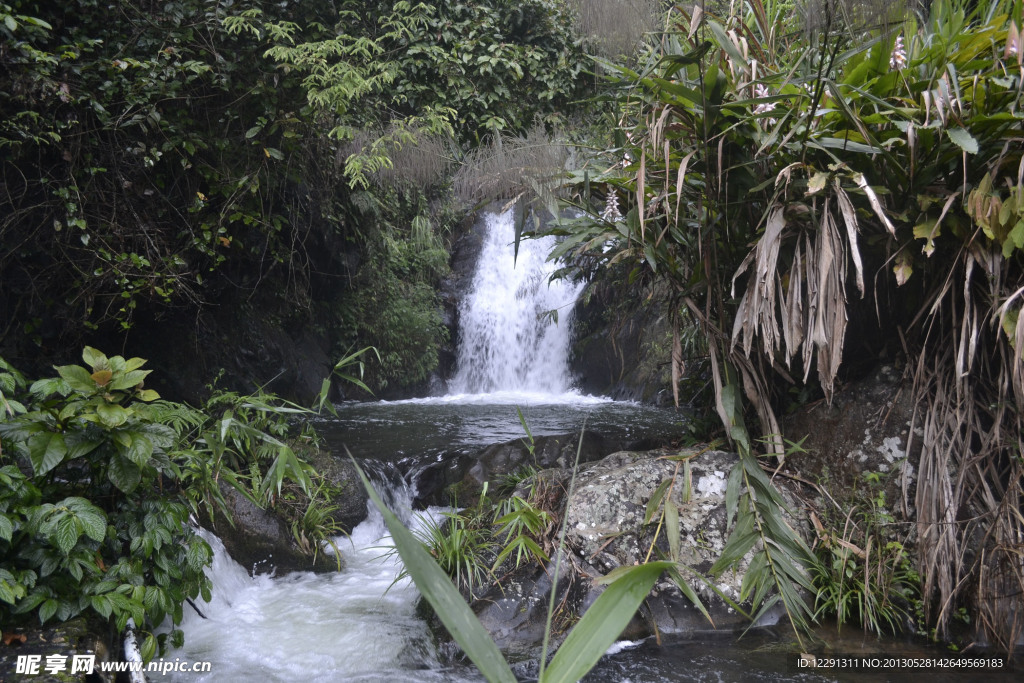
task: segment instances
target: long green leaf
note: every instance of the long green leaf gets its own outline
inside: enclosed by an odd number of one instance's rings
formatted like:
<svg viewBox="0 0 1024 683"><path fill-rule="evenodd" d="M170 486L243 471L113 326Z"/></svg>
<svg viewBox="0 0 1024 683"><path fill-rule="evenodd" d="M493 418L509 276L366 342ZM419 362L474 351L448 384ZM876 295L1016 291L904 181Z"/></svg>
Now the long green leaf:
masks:
<svg viewBox="0 0 1024 683"><path fill-rule="evenodd" d="M516 683L516 679L500 651L450 580L420 542L385 505L353 457L353 463L370 497L380 510L400 556L408 573L425 599L429 602L448 631L489 681L505 683Z"/></svg>
<svg viewBox="0 0 1024 683"><path fill-rule="evenodd" d="M571 683L579 680L593 667L620 635L661 574L675 567L673 562L659 561L633 567L621 575L601 594L576 625L561 646L544 674L543 683Z"/></svg>

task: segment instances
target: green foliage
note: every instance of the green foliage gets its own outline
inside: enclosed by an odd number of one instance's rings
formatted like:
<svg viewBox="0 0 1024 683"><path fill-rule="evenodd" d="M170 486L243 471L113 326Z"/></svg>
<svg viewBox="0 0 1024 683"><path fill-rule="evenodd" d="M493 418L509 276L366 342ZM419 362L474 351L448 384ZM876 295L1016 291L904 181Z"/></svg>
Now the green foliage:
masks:
<svg viewBox="0 0 1024 683"><path fill-rule="evenodd" d="M440 521L425 518L423 529L417 531L416 535L433 557L442 571L454 581L456 586L471 593L490 574L487 559L495 546L487 530L479 527L473 517L456 512L444 513L444 520ZM408 568L403 571L408 574Z"/></svg>
<svg viewBox="0 0 1024 683"><path fill-rule="evenodd" d="M834 615L839 625L860 622L865 632L873 632L880 637L886 633L897 634L917 617L920 606L920 577L913 568L910 557L903 543L893 538L893 517L887 510L885 494L877 475L869 473L865 475L868 490L854 492L848 511L839 510L824 518L813 576L816 593L815 616Z"/></svg>
<svg viewBox="0 0 1024 683"><path fill-rule="evenodd" d="M541 546L550 534L553 520L551 513L541 509L518 496L512 496L496 508L494 525L499 527L495 535L503 541L503 547L494 561L494 570L514 553L514 563L517 569L529 558L541 566L550 559Z"/></svg>
<svg viewBox="0 0 1024 683"><path fill-rule="evenodd" d="M373 501L380 509L407 571L424 597L429 602L448 631L489 681L513 683L516 678L496 646L446 574L426 549L384 504L364 474L359 470L364 485ZM575 626L547 667L543 660L539 681L578 681L592 668L620 634L661 574L670 567L670 563L657 562L623 569L614 576L605 577L609 585Z"/></svg>
<svg viewBox="0 0 1024 683"><path fill-rule="evenodd" d="M159 485L179 478L171 456L178 437L166 410L159 409L156 392L142 388L149 371L141 369L144 361L137 358L108 357L87 346L83 354L87 367L70 365L57 368L59 377L35 381L21 397L21 409L9 411L0 420L0 438L5 446L0 455L0 527L0 619L6 624L34 614L40 622L69 619L83 612L94 612L123 632L130 618L146 635L144 646L151 653L183 638L179 630L157 636L151 632L169 616L174 625L181 621L184 600L209 595L210 584L203 571L212 559L210 548L188 526L188 508L173 494L158 490ZM5 363L5 389L25 389L25 382Z"/></svg>
<svg viewBox="0 0 1024 683"><path fill-rule="evenodd" d="M552 119L569 105L577 91L583 55L574 42L568 16L551 0L531 0L514 6L499 2L429 3L341 2L336 21L343 31L331 31L322 25L267 21L259 10L250 10L225 21L230 33L249 32L272 43L265 55L302 73L310 104L335 116L337 123L330 133L340 139L352 139L359 129L377 128L381 133L346 159L346 173L353 185L368 186L368 175L392 166L391 153L425 136L454 135L461 141L479 140L490 132L526 130L539 115Z"/></svg>
<svg viewBox="0 0 1024 683"><path fill-rule="evenodd" d="M846 339L870 336L874 331L847 329L850 319L877 320L880 331L897 339L895 321L914 321L898 332L915 368L915 400L926 404L921 477L917 492L925 594L937 598L939 624L945 624L969 584L967 573L989 583L978 594L1007 594L981 566L1009 562L1022 521L1007 514L1020 490L1019 442L1004 435L1021 433L1021 349L1024 345L1021 197L1021 97L1020 4L1002 0L980 3L935 1L922 19L859 6L851 15L828 11L833 5L808 6L806 33L787 30L780 3L747 2L739 13L719 16L677 8L669 14L669 31L636 68L602 63L608 77L606 118L613 140L566 185L578 213L552 230L564 238L551 257L567 255L587 269L629 268L631 282L658 281L671 292L666 298L670 317L684 308L707 341L715 408L728 436L742 453L751 450L746 417L756 415L762 433L780 435L777 413L790 387L816 383L829 401L842 372ZM957 524L954 511L966 505L990 512L991 554L968 568L962 561L974 523ZM1019 608L996 600L983 605L987 633L1008 647L1020 625ZM750 498L751 523L767 514L768 497ZM757 536L770 525L743 526L744 537ZM775 436L768 451L783 457L783 439ZM766 558L762 567L781 579L783 573ZM950 462L967 476L950 482ZM980 492L993 486L1000 492L987 499Z"/></svg>
<svg viewBox="0 0 1024 683"><path fill-rule="evenodd" d="M448 255L443 239L443 229L436 228L420 210L411 225L399 223L403 212L383 209L376 238L368 244L369 258L358 274L358 290L352 297L352 330L360 341L373 346L380 363L368 367L365 384L375 393L386 388L412 387L426 380L438 366L440 350L448 340L448 329L444 323L441 301L435 285L448 271ZM397 205L409 205L412 210L422 209L422 197L393 191L389 196Z"/></svg>
<svg viewBox="0 0 1024 683"><path fill-rule="evenodd" d="M243 396L229 392L215 392L202 411L163 400L145 385L144 359L107 356L88 346L82 354L86 366L57 366L58 376L28 383L19 372L0 360L0 527L0 623L9 624L35 616L41 624L91 611L122 632L130 619L145 637L141 646L148 659L184 637L179 629L157 635L153 631L169 617L173 626L180 623L185 600L210 597L210 583L203 571L213 559L210 546L192 531L190 509L211 511L223 502L219 482L230 484L266 507L280 501L293 514L297 542L313 556L336 528L331 521L323 484L313 487L314 472L289 445L292 418L311 412L266 394Z"/></svg>
<svg viewBox="0 0 1024 683"><path fill-rule="evenodd" d="M801 592L814 590L807 570L815 564L813 555L802 538L789 526L783 515L788 509L784 501L753 455L741 452L739 461L730 474L727 484L726 503L729 525L735 517L736 524L719 558L709 571L715 577L729 568L737 566L752 549L753 557L745 573L741 587L740 602L751 602L754 622L776 604L781 602L799 641L809 628L814 615Z"/></svg>

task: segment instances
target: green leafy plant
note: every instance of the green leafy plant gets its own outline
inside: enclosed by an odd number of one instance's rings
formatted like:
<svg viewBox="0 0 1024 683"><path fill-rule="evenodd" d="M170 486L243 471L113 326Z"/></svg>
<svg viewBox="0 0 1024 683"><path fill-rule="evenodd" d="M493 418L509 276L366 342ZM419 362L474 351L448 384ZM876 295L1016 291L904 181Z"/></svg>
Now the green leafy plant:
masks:
<svg viewBox="0 0 1024 683"><path fill-rule="evenodd" d="M514 683L516 678L499 650L463 599L446 572L442 569L424 546L385 505L360 468L359 473L371 498L380 509L407 571L425 599L429 602L448 631L490 682ZM661 574L673 564L666 562L657 562L625 568L605 578L609 585L572 630L548 666L546 656L542 657L539 679L544 683L577 681L590 670L619 635Z"/></svg>
<svg viewBox="0 0 1024 683"><path fill-rule="evenodd" d="M148 660L169 641L178 644L184 639L180 629L157 635L154 629L169 617L173 625L181 622L183 602L201 595L208 599L210 584L203 571L212 559L210 547L188 526L188 507L161 485L178 480L178 472L171 458L177 435L155 392L143 388L148 373L141 358L108 357L87 346L82 356L88 367L72 365L57 367L58 377L36 381L0 419L0 438L5 446L0 455L0 522L0 620L7 624L34 614L42 624L52 619L66 620L88 610L123 631L131 620L145 635L140 650ZM18 393L26 383L5 363L4 393ZM15 463L22 463L30 472L25 475Z"/></svg>
<svg viewBox="0 0 1024 683"><path fill-rule="evenodd" d="M518 496L512 496L496 508L494 525L500 527L494 535L501 540L502 548L495 559L492 571L501 565L506 559L514 554L514 564L517 569L529 558L542 566L550 559L542 546L552 526L552 515L547 511L537 508L528 501Z"/></svg>
<svg viewBox="0 0 1024 683"><path fill-rule="evenodd" d="M461 589L465 589L470 595L490 573L487 559L493 552L494 544L490 536L489 529L483 528L469 515L465 515L458 512L445 512L442 520L424 519L422 528L414 533L427 549L438 565L455 583Z"/></svg>
<svg viewBox="0 0 1024 683"><path fill-rule="evenodd" d="M72 365L56 367L58 376L28 383L22 375L0 359L0 576L0 623L10 624L33 616L43 623L92 611L121 632L130 626L141 634L141 655L148 661L169 642L180 646L184 636L178 628L156 635L156 627L169 618L172 626L181 622L183 603L199 596L210 598L210 583L203 571L213 559L209 545L191 531L190 510L224 508L220 482L233 486L260 504L291 508L297 542L314 557L337 531L322 495L324 486L313 487L314 472L289 445L294 418L311 412L266 394L243 396L230 392L216 392L202 411L163 400L144 384L149 373L142 358L109 357L88 346L82 355L87 367Z"/></svg>
<svg viewBox="0 0 1024 683"><path fill-rule="evenodd" d="M864 477L869 491L855 493L848 511L835 519L831 516L826 517L824 529L819 530L818 561L814 567L813 578L816 591L815 616L834 615L840 628L843 624L859 622L865 631L881 636L885 633L897 634L908 623L912 623L920 609L920 577L913 568L911 559L903 543L892 538L893 518L887 511L884 490L877 475L870 473Z"/></svg>

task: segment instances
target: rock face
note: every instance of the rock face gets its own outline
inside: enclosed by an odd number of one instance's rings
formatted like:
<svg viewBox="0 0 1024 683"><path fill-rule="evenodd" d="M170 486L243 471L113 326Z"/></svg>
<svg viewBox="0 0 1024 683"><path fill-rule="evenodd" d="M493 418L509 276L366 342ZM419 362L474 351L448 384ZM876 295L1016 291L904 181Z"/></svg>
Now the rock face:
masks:
<svg viewBox="0 0 1024 683"><path fill-rule="evenodd" d="M258 507L235 489L222 484L221 491L234 522L234 526L218 511L212 524L206 523L221 539L230 556L253 575L270 574L281 575L296 571L316 571L323 572L336 571L338 567L334 557L328 557L324 552L318 553L315 561L300 550L290 530L284 521L272 513Z"/></svg>
<svg viewBox="0 0 1024 683"><path fill-rule="evenodd" d="M661 405L672 405L670 353L672 341L671 328L661 306L641 306L625 312L616 306L618 289L613 286L601 286L597 283L594 296L576 306L574 320L574 340L571 367L580 389L585 393L608 396L621 400L634 400Z"/></svg>
<svg viewBox="0 0 1024 683"><path fill-rule="evenodd" d="M608 454L614 447L601 434L585 431L581 447L578 433L534 437L532 445L525 439L518 439L486 447L482 450L454 454L427 468L418 476L419 502L446 505L454 498L459 501L469 501L479 496L485 482L491 482L491 487L504 476L514 473L521 468L530 466L539 470L558 467L572 467L579 446L580 463L592 462Z"/></svg>
<svg viewBox="0 0 1024 683"><path fill-rule="evenodd" d="M721 451L693 452L688 465L665 456L690 455L676 451L620 451L581 467L568 501L564 494L570 483L570 470L546 470L538 475L546 492L562 492L559 503L567 522L566 547L557 599L559 606L554 643L558 643L570 626L603 591L591 581L613 570L668 556L669 548L660 512L645 524L647 505L664 481L674 481L664 494L679 507L680 564L706 576L728 540L726 494L729 473L738 462L738 455ZM687 634L745 628L749 622L719 596L719 592L738 602L745 571L753 557L753 550L733 569L714 579L717 592L696 576L682 573L710 613L714 625L669 580L663 580L656 587L622 637L635 639L656 633ZM514 660L538 656L553 566L543 571L535 565L524 566L501 578L501 585L474 601L474 609L501 648ZM797 498L780 485L779 489L793 514L790 525L806 534L808 528ZM764 615L761 625L773 623L779 616L775 612ZM516 494L527 498L527 492L518 490Z"/></svg>
<svg viewBox="0 0 1024 683"><path fill-rule="evenodd" d="M790 440L797 441L806 437L801 446L808 454L792 456L789 463L803 478L821 482L832 490L836 499L843 498L836 491L849 494L857 487L863 488L865 474L876 473L882 482L889 507L899 520L912 521L916 518L913 508L918 453L916 448L907 449L911 439L910 425L914 410L908 383L902 379L902 371L891 365L882 365L864 378L845 387L836 393L831 404L820 401L801 408L785 419L782 429Z"/></svg>
<svg viewBox="0 0 1024 683"><path fill-rule="evenodd" d="M669 549L665 534L658 529L659 512L648 525L644 523L647 504L662 482L676 478L668 494L679 507L680 563L705 575L720 555L727 539L725 496L728 475L738 460L737 455L718 451L702 453L690 462L688 483L684 464L662 458L666 453L655 452L618 452L588 467L579 476L568 504L567 546L576 554L576 560L600 576L620 566L630 566L667 555ZM648 605L658 630L664 633L687 633L712 629L706 618L667 580L657 586ZM708 608L717 628L739 627L744 619L727 605L700 578L688 577L691 585ZM743 573L750 561L748 556L741 563L738 571L727 572L718 579L716 587L731 599L738 601Z"/></svg>

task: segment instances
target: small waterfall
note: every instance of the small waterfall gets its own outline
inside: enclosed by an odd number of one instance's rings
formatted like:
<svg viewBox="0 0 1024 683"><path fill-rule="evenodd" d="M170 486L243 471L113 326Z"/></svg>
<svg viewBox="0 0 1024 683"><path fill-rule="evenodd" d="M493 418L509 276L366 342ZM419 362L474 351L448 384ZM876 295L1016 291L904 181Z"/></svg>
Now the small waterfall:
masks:
<svg viewBox="0 0 1024 683"><path fill-rule="evenodd" d="M545 260L555 244L553 237L522 240L514 259L515 228L512 209L499 214L487 214L485 239L470 292L460 306L460 338L456 373L449 386L451 394L473 394L505 391L562 394L571 390L572 383L568 367L572 308L584 285L561 280L548 283L556 265ZM558 323L546 315L549 311L557 311Z"/></svg>

